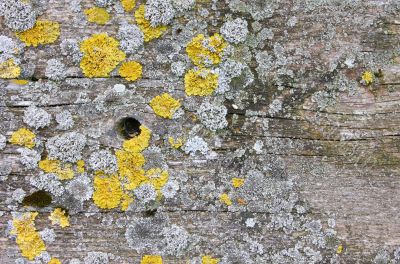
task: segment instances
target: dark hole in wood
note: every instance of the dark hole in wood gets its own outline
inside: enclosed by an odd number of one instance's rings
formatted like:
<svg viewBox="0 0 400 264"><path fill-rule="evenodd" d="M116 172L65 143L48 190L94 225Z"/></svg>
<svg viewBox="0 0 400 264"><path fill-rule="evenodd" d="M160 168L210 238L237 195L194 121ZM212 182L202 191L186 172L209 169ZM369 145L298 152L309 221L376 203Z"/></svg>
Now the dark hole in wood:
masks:
<svg viewBox="0 0 400 264"><path fill-rule="evenodd" d="M144 213L145 217L152 217L156 214L157 210L158 209L149 209L151 210L146 210Z"/></svg>
<svg viewBox="0 0 400 264"><path fill-rule="evenodd" d="M45 207L51 204L52 199L50 195L46 191L40 190L39 190L25 197L24 198L22 202L25 206L41 207Z"/></svg>
<svg viewBox="0 0 400 264"><path fill-rule="evenodd" d="M125 117L120 120L118 124L118 129L121 135L126 139L130 139L139 135L141 131L140 129L141 123L136 119L132 117Z"/></svg>

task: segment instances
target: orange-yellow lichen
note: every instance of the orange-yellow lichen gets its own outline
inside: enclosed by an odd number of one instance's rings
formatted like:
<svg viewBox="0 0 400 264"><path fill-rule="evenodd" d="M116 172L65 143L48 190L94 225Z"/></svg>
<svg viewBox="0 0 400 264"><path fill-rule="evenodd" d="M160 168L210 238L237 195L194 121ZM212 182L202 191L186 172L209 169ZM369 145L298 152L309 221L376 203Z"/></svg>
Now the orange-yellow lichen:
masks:
<svg viewBox="0 0 400 264"><path fill-rule="evenodd" d="M20 79L18 80L11 80L12 83L19 85L24 85L29 84L29 81L27 80ZM0 70L1 72L1 68Z"/></svg>
<svg viewBox="0 0 400 264"><path fill-rule="evenodd" d="M99 34L94 34L89 38L81 42L80 47L81 52L83 52L83 56L80 65L84 75L87 77L108 77L110 72L122 61L125 59L125 53L119 49L119 42L115 39L109 36L105 33L101 33Z"/></svg>
<svg viewBox="0 0 400 264"><path fill-rule="evenodd" d="M154 188L155 190L159 192L162 188L168 181L169 175L168 171L160 169L161 168L153 168L148 170L147 170L145 175L148 180L146 182L150 183Z"/></svg>
<svg viewBox="0 0 400 264"><path fill-rule="evenodd" d="M44 160L39 161L39 168L43 170L44 172L49 173L55 173L61 181L62 180L66 180L74 178L75 174L71 163L62 163L61 161L57 160L44 159Z"/></svg>
<svg viewBox="0 0 400 264"><path fill-rule="evenodd" d="M91 22L101 25L103 25L107 23L110 19L110 15L109 14L105 8L95 7L91 7L93 8L85 9L84 12L88 21Z"/></svg>
<svg viewBox="0 0 400 264"><path fill-rule="evenodd" d="M215 258L212 258L211 256L205 255L207 256L203 256L202 259L202 264L217 264L219 263L219 259Z"/></svg>
<svg viewBox="0 0 400 264"><path fill-rule="evenodd" d="M167 30L167 26L162 26L152 27L149 21L145 19L145 5L143 4L139 6L139 7L135 12L135 16L136 22L141 31L143 32L144 36L144 41L147 42L159 37Z"/></svg>
<svg viewBox="0 0 400 264"><path fill-rule="evenodd" d="M177 100L167 93L164 93L164 94L156 96L150 101L150 105L155 113L159 116L163 117L164 118L170 119L172 118L174 113L178 110L181 105L181 103Z"/></svg>
<svg viewBox="0 0 400 264"><path fill-rule="evenodd" d="M21 69L15 62L12 58L0 63L0 78L8 79L15 78L19 77L19 76L21 72Z"/></svg>
<svg viewBox="0 0 400 264"><path fill-rule="evenodd" d="M63 228L70 226L69 221L69 217L66 212L67 211L60 209L62 208L55 208L48 218L51 220L52 225L59 225Z"/></svg>
<svg viewBox="0 0 400 264"><path fill-rule="evenodd" d="M59 259L52 257L50 261L49 260L48 264L61 264L61 261Z"/></svg>
<svg viewBox="0 0 400 264"><path fill-rule="evenodd" d="M120 66L119 72L120 76L124 78L129 81L134 81L142 77L142 65L139 63L135 61L128 61L130 62L126 62L122 63L121 68Z"/></svg>
<svg viewBox="0 0 400 264"><path fill-rule="evenodd" d="M244 184L245 180L246 179L240 178L233 178L232 180L232 184L234 188L238 188L240 187Z"/></svg>
<svg viewBox="0 0 400 264"><path fill-rule="evenodd" d="M232 205L232 201L228 194L224 193L222 194L221 194L219 198L221 202L229 206Z"/></svg>
<svg viewBox="0 0 400 264"><path fill-rule="evenodd" d="M129 12L133 10L135 6L136 2L136 0L121 0L121 4L126 12Z"/></svg>
<svg viewBox="0 0 400 264"><path fill-rule="evenodd" d="M362 75L362 81L365 85L369 85L373 83L374 79L374 74L370 71L365 71Z"/></svg>
<svg viewBox="0 0 400 264"><path fill-rule="evenodd" d="M123 149L130 152L140 152L144 150L144 149L148 147L151 136L151 130L146 127L142 125L140 127L140 133L138 136L128 140L124 141L123 145Z"/></svg>
<svg viewBox="0 0 400 264"><path fill-rule="evenodd" d="M122 211L126 211L129 207L129 206L134 200L131 194L123 193L121 201L121 209Z"/></svg>
<svg viewBox="0 0 400 264"><path fill-rule="evenodd" d="M344 245L340 244L337 249L336 252L336 254L341 254L343 251L343 246Z"/></svg>
<svg viewBox="0 0 400 264"><path fill-rule="evenodd" d="M25 31L16 33L17 37L22 41L28 46L32 46L36 47L40 44L47 44L55 42L58 38L60 34L60 26L58 22L49 21L45 20L37 20L34 27Z"/></svg>
<svg viewBox="0 0 400 264"><path fill-rule="evenodd" d="M239 205L243 205L242 206L247 204L246 200L245 200L242 198L237 198L237 201Z"/></svg>
<svg viewBox="0 0 400 264"><path fill-rule="evenodd" d="M160 264L164 263L162 261L162 257L158 255L144 255L140 263L143 264Z"/></svg>
<svg viewBox="0 0 400 264"><path fill-rule="evenodd" d="M217 64L221 62L222 54L224 50L228 45L223 39L222 36L217 33L207 39L202 33L196 36L187 44L186 51L189 57L196 66L202 66L210 64Z"/></svg>
<svg viewBox="0 0 400 264"><path fill-rule="evenodd" d="M204 69L200 69L196 71L192 69L187 72L184 79L185 85L185 90L186 94L190 96L192 95L203 96L212 94L218 86L218 74L211 73L210 70Z"/></svg>
<svg viewBox="0 0 400 264"><path fill-rule="evenodd" d="M78 174L79 173L84 173L85 171L85 164L84 160L78 160L76 164Z"/></svg>
<svg viewBox="0 0 400 264"><path fill-rule="evenodd" d="M183 141L182 138L180 138L174 139L173 137L169 137L168 140L169 144L174 148L178 149L179 148L183 145Z"/></svg>
<svg viewBox="0 0 400 264"><path fill-rule="evenodd" d="M100 171L96 171L94 179L94 187L93 200L96 205L100 208L105 209L110 209L118 207L121 201L123 194L120 181L117 174L107 175Z"/></svg>
<svg viewBox="0 0 400 264"><path fill-rule="evenodd" d="M29 212L24 214L19 218L14 218L12 223L14 228L11 230L11 234L16 235L16 242L18 245L22 256L28 258L26 259L32 260L46 250L46 247L38 232L36 230L34 222L35 219L38 214L37 212Z"/></svg>
<svg viewBox="0 0 400 264"><path fill-rule="evenodd" d="M140 169L136 170L130 170L129 173L126 174L124 179L125 181L125 183L124 188L127 190L133 190L140 186L148 181L148 179L145 175L145 171L143 169Z"/></svg>
<svg viewBox="0 0 400 264"><path fill-rule="evenodd" d="M36 136L33 132L28 129L24 128L21 128L11 134L10 143L13 144L27 147L28 148L33 148L35 145L35 140Z"/></svg>
<svg viewBox="0 0 400 264"><path fill-rule="evenodd" d="M124 150L117 150L116 149L115 154L117 158L117 161L119 172L121 176L125 176L129 174L131 170L138 170L144 165L145 161L144 156L140 153L136 152L132 152Z"/></svg>

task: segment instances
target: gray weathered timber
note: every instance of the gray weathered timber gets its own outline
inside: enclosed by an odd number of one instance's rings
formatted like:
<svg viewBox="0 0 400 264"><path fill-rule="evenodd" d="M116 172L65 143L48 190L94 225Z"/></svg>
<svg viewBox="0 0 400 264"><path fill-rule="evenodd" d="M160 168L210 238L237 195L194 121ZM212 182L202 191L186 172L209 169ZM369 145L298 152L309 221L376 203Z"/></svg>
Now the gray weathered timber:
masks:
<svg viewBox="0 0 400 264"><path fill-rule="evenodd" d="M400 3L394 0L371 1L297 0L272 1L256 0L197 1L183 16L178 13L162 37L146 43L126 60L138 60L143 66L143 77L131 83L118 75L118 66L108 78L86 78L77 63L62 52L60 45L65 39L75 39L78 43L96 33L105 32L116 38L120 22L136 23L132 12L124 12L118 1L107 7L112 19L103 26L86 21L83 10L95 6L95 1L31 1L42 4L43 13L38 18L60 22L61 35L55 43L37 47L24 47L18 57L22 71L20 78L28 80L28 84L21 85L7 79L0 79L0 135L6 136L7 144L0 152L0 263L46 263L48 256L60 259L62 263L140 263L143 255L161 255L164 263L201 263L201 257L207 255L226 263L400 263ZM146 159L145 170L160 166L169 172L169 180L179 187L175 194L150 203L133 202L127 211L99 209L91 199L81 203L74 198L76 194L65 191L46 208L24 207L15 190L21 189L28 195L39 189L32 184L43 172L36 166L32 169L21 163L20 147L9 143L12 133L23 126L32 129L40 141L35 149L44 160L47 152L45 146L50 138L70 132L79 132L87 137L82 153L86 166L92 153L104 150L114 151L123 147L123 139L116 129L117 121L128 116L134 117L153 132L150 145L143 153ZM194 67L185 50L187 43L198 34L212 35L220 30L224 23L235 18L247 20L249 33L244 43L231 44L232 52L222 60L234 60L247 66L255 79L245 88L243 75L229 82L230 90L208 96L189 96L185 94L184 77L172 73L171 62L182 61L186 72ZM14 236L10 232L14 213L39 211L35 224L36 230L53 229L56 235L53 242L45 241L47 254L31 262L22 257ZM198 117L198 110L205 101L227 108L228 127L214 131L207 128ZM166 119L156 115L149 104L154 97L165 92L181 100L183 115L176 118ZM201 137L209 145L205 153L185 154L184 147L175 150L168 142L168 137L189 139ZM52 115L50 125L37 129L24 122L24 113L32 104ZM46 75L47 60L56 58L66 65L66 79L52 82ZM49 221L48 216L58 206L69 210L70 226L62 229ZM65 109L71 113L74 125L66 130L61 130L54 117ZM0 34L19 42L13 31L8 27L0 9ZM371 85L361 84L364 71L376 73ZM234 178L245 178L243 186L235 189L230 181ZM224 192L233 200L230 207L219 198ZM94 172L87 167L85 175L93 186ZM126 90L119 93L113 89L117 84L125 84ZM105 252L108 260L94 261ZM71 180L59 181L65 189Z"/></svg>

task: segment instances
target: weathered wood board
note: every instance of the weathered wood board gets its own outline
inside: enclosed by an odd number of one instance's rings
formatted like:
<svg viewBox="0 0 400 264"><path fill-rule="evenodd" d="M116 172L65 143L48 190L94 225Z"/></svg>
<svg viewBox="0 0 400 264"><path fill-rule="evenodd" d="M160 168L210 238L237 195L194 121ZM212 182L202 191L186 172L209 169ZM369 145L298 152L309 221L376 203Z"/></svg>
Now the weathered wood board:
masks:
<svg viewBox="0 0 400 264"><path fill-rule="evenodd" d="M46 263L58 259L63 263L160 263L144 261L143 255L160 255L164 263L300 263L400 263L400 1L290 0L275 1L253 0L210 1L206 0L137 1L133 11L125 12L119 1L70 1L52 0L6 1L0 12L0 37L9 37L20 50L8 57L5 38L0 38L0 64L12 57L21 71L18 78L0 79L0 263ZM134 198L126 211L118 207L103 210L91 197L98 163L105 162L109 169L114 164L92 158L95 153L109 153L114 160L116 151L122 148L125 140L118 129L118 121L131 116L152 131L149 145L141 152L145 158L144 171L158 168L168 172L169 178L161 190L147 182L124 192ZM134 53L126 52L126 61L138 61L143 67L142 77L135 81L129 81L119 75L120 60L107 78L91 78L82 72L79 45L93 34L105 32L120 42L126 40L119 32L124 23L137 24L134 13L142 3L150 9L153 4L162 20L174 9L175 13L160 37L140 44ZM184 74L196 67L186 49L189 42L200 33L210 37L220 32L227 46L220 63L206 66L219 76L217 90L206 96L188 95ZM53 43L28 47L18 38L6 17L6 9L21 3L41 12L36 19L59 22L61 35ZM85 136L80 152L63 153L59 156L84 160L85 172L77 172L74 179L61 180L38 167L38 162L52 153L52 140L72 132ZM22 255L15 232L16 220L25 212L39 212L33 224L47 247L31 261ZM164 92L181 101L181 106L172 119L159 117L150 105L151 100ZM11 143L13 133L24 126L36 134L36 142L29 161L21 161L28 148ZM84 10L106 2L110 20L104 25L88 22ZM24 197L44 188L52 197L52 202L45 207L23 206ZM65 228L52 224L48 217L56 208L67 209L70 225ZM183 139L183 145L175 149L169 142L169 137ZM60 114L66 111L74 123L68 126ZM73 39L79 49L65 48L68 39ZM234 22L238 18L246 23L247 33ZM62 67L51 68L50 59L56 59ZM87 180L79 186L71 183L78 178ZM206 105L211 105L211 114L204 114ZM91 196L84 201L78 200L86 194ZM229 69L233 61L239 69ZM118 167L121 186L124 180ZM136 41L129 33L126 39ZM369 83L366 73L372 75ZM179 11L186 4L187 10Z"/></svg>

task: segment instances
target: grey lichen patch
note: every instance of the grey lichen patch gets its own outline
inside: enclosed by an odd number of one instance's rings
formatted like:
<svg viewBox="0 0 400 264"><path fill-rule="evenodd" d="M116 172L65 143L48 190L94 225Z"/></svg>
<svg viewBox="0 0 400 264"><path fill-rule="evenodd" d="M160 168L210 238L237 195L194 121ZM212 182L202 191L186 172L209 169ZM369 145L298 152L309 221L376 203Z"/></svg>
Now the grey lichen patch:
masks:
<svg viewBox="0 0 400 264"><path fill-rule="evenodd" d="M177 193L179 190L179 186L178 182L173 180L169 180L161 190L161 191L163 195L166 199L170 199L174 197Z"/></svg>
<svg viewBox="0 0 400 264"><path fill-rule="evenodd" d="M227 127L228 123L226 119L227 112L227 108L223 105L218 105L213 103L207 102L203 102L200 106L197 112L197 114L203 125L209 129L214 131L220 129Z"/></svg>
<svg viewBox="0 0 400 264"><path fill-rule="evenodd" d="M7 141L7 139L4 135L0 134L0 150L2 150L6 147Z"/></svg>
<svg viewBox="0 0 400 264"><path fill-rule="evenodd" d="M20 54L23 48L23 44L18 44L11 38L7 36L1 35L0 36L0 63L3 62L7 61L8 59L12 59L18 62L19 61L16 55Z"/></svg>
<svg viewBox="0 0 400 264"><path fill-rule="evenodd" d="M49 158L59 160L66 162L75 162L82 159L82 151L86 144L86 137L80 133L74 132L69 132L49 138L46 144L46 148L48 152Z"/></svg>
<svg viewBox="0 0 400 264"><path fill-rule="evenodd" d="M95 5L99 6L100 7L105 7L109 6L115 2L115 0L95 0Z"/></svg>
<svg viewBox="0 0 400 264"><path fill-rule="evenodd" d="M58 176L54 174L46 174L41 172L37 175L33 175L35 176L30 177L30 184L35 187L39 190L44 190L50 193L55 196L62 196L65 191L65 190L58 178Z"/></svg>
<svg viewBox="0 0 400 264"><path fill-rule="evenodd" d="M88 176L84 174L77 177L76 177L67 184L65 189L77 200L81 202L83 202L87 201L91 199L93 193L93 189L92 182Z"/></svg>
<svg viewBox="0 0 400 264"><path fill-rule="evenodd" d="M134 190L135 197L142 203L145 204L156 200L157 194L156 190L154 188L151 184L143 184Z"/></svg>
<svg viewBox="0 0 400 264"><path fill-rule="evenodd" d="M89 165L92 169L94 171L103 171L109 174L111 174L117 171L117 160L114 154L113 154L108 150L102 150L92 153L89 159Z"/></svg>
<svg viewBox="0 0 400 264"><path fill-rule="evenodd" d="M64 110L59 113L56 114L55 119L57 123L58 123L57 128L61 130L66 130L71 129L74 125L74 121L71 113L67 110Z"/></svg>
<svg viewBox="0 0 400 264"><path fill-rule="evenodd" d="M19 148L17 151L19 152L21 156L20 158L20 162L24 165L26 169L33 169L37 168L39 162L41 158L41 153L33 149L23 148Z"/></svg>
<svg viewBox="0 0 400 264"><path fill-rule="evenodd" d="M60 81L66 78L67 74L65 65L60 61L57 59L51 59L47 61L47 64L45 72L45 76L54 81Z"/></svg>
<svg viewBox="0 0 400 264"><path fill-rule="evenodd" d="M222 26L220 30L221 30L221 33L226 40L234 44L236 44L241 43L245 41L249 32L248 30L248 26L247 21L241 18L236 18L236 19L229 21L225 22Z"/></svg>
<svg viewBox="0 0 400 264"><path fill-rule="evenodd" d="M50 244L54 242L56 238L56 234L53 229L47 228L46 228L41 231L40 230L40 235L43 240L44 240L46 244Z"/></svg>
<svg viewBox="0 0 400 264"><path fill-rule="evenodd" d="M204 139L198 136L193 136L195 137L190 137L186 142L182 149L184 150L186 154L191 154L189 155L194 156L198 153L205 155L209 152L209 148L207 142L204 141Z"/></svg>
<svg viewBox="0 0 400 264"><path fill-rule="evenodd" d="M172 0L172 4L176 11L180 13L186 12L190 10L195 6L196 2L195 0Z"/></svg>
<svg viewBox="0 0 400 264"><path fill-rule="evenodd" d="M26 124L36 129L43 128L49 125L51 121L51 115L45 110L41 108L36 107L35 105L31 105L24 111L24 115L23 120Z"/></svg>
<svg viewBox="0 0 400 264"><path fill-rule="evenodd" d="M29 29L33 27L36 21L37 12L33 8L30 2L23 1L19 0L15 1L5 0L0 3L0 15L4 16L5 25L11 29L15 31L24 31Z"/></svg>
<svg viewBox="0 0 400 264"><path fill-rule="evenodd" d="M117 37L120 41L120 46L123 51L128 54L132 54L134 53L142 47L144 42L144 36L142 32L138 27L138 26L123 22L119 27Z"/></svg>
<svg viewBox="0 0 400 264"><path fill-rule="evenodd" d="M156 213L155 215L145 218L133 219L128 226L125 235L129 246L140 253L145 253L148 248L151 247L153 254L157 254L171 256L179 256L183 254L186 254L190 244L194 242L188 231L184 228L175 224L171 224L169 218L162 214Z"/></svg>
<svg viewBox="0 0 400 264"><path fill-rule="evenodd" d="M166 25L170 24L175 15L175 10L172 4L171 0L148 0L147 2L146 0L145 13L145 18L149 20L152 26L155 27L161 25Z"/></svg>
<svg viewBox="0 0 400 264"><path fill-rule="evenodd" d="M108 264L109 262L109 257L107 253L95 251L93 252L88 252L87 256L84 259L84 264Z"/></svg>
<svg viewBox="0 0 400 264"><path fill-rule="evenodd" d="M77 40L75 39L63 39L60 45L61 50L61 54L67 58L68 59L75 63L79 63L83 55L82 54L80 51L79 44Z"/></svg>
<svg viewBox="0 0 400 264"><path fill-rule="evenodd" d="M167 255L178 256L183 254L188 246L190 237L189 238L189 233L183 228L176 225L173 225L169 227L164 227L162 231L162 236L164 237L163 242L164 240L163 250Z"/></svg>

